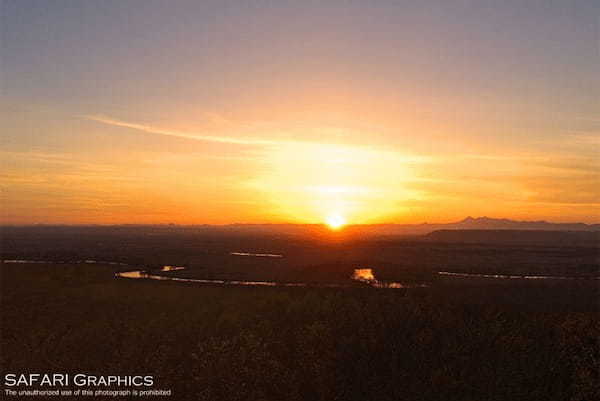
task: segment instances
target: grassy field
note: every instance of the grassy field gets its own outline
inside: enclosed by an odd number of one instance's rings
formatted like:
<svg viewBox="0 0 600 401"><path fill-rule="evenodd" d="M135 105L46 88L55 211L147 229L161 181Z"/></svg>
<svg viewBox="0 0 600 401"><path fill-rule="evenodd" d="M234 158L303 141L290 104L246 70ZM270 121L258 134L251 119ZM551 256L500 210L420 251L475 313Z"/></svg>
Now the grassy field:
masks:
<svg viewBox="0 0 600 401"><path fill-rule="evenodd" d="M114 266L80 265L2 265L2 372L85 372L91 374L155 374L156 388L173 389L173 399L210 400L600 400L599 382L600 358L600 325L596 308L524 309L515 304L467 301L450 293L410 292L363 289L245 288L188 285L112 278ZM476 290L471 289L470 301L477 297Z"/></svg>

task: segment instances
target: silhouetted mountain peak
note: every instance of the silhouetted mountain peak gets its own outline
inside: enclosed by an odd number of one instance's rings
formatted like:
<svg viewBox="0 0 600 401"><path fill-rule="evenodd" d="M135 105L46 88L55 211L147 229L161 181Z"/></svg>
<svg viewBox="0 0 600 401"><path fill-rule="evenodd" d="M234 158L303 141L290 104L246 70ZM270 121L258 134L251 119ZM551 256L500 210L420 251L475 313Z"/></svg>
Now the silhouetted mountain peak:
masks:
<svg viewBox="0 0 600 401"><path fill-rule="evenodd" d="M589 225L582 223L553 223L542 220L532 221L520 221L503 218L499 219L486 216L473 218L472 216L469 216L459 222L440 225L437 225L436 229L473 229L496 230L500 229L519 230L541 230L564 231L594 231L598 230L598 225Z"/></svg>

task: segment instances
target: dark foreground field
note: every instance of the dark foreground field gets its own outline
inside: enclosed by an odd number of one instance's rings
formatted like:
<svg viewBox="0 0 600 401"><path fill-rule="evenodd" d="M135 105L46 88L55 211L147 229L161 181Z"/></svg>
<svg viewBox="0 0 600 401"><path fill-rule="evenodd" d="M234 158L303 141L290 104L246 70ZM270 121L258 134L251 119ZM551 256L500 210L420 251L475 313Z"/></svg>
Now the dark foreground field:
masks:
<svg viewBox="0 0 600 401"><path fill-rule="evenodd" d="M455 286L449 285L427 290L328 289L304 288L251 288L204 286L113 278L114 266L57 264L5 264L1 266L2 290L2 372L84 372L90 374L155 375L157 388L173 390L172 399L213 400L600 400L599 381L600 360L598 311L589 286L578 289L571 284L541 287ZM522 303L502 302L501 293L507 298L521 297ZM584 302L570 302L586 291ZM550 307L557 296L560 307ZM530 295L531 307L524 307Z"/></svg>

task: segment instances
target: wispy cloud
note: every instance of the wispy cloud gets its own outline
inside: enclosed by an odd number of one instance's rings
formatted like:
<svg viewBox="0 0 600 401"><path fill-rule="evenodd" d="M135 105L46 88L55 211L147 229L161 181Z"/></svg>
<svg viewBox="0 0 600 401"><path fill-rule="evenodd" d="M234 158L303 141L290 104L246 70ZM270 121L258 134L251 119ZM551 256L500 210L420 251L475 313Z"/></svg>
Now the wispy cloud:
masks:
<svg viewBox="0 0 600 401"><path fill-rule="evenodd" d="M576 132L570 137L579 144L585 145L589 145L600 146L600 133L596 132L588 132L580 133Z"/></svg>
<svg viewBox="0 0 600 401"><path fill-rule="evenodd" d="M413 155L391 151L380 146L369 143L355 143L351 144L322 141L316 138L311 140L285 139L269 139L249 136L245 137L233 137L220 135L207 135L174 129L157 127L149 125L125 121L102 115L82 115L85 119L112 126L127 128L149 133L209 142L243 145L260 146L270 147L269 152L277 151L293 155L309 153L319 153L325 156L334 158L347 153L355 154L358 149L364 154L376 153L382 158L393 157L395 161L400 161L404 164L411 163L419 164L429 161L430 157L423 155ZM277 127L265 127L264 131L282 131ZM238 132L247 132L248 126L238 128ZM234 129L233 124L227 120L230 130ZM352 159L352 163L357 163L361 160ZM290 148L294 150L289 152Z"/></svg>
<svg viewBox="0 0 600 401"><path fill-rule="evenodd" d="M171 136L196 140L223 143L243 145L276 145L281 142L258 138L237 138L225 136L220 136L206 135L199 133L191 133L177 130L165 129L143 124L128 122L101 115L84 115L83 118L93 121L108 125L132 129L149 133Z"/></svg>

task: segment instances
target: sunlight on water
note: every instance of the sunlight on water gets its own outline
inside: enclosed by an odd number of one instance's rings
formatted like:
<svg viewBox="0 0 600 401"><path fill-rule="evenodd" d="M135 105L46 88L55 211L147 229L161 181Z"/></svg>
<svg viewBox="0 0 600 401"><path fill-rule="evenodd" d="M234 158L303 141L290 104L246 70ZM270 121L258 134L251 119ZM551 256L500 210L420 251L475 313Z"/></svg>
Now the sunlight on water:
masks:
<svg viewBox="0 0 600 401"><path fill-rule="evenodd" d="M327 287L338 288L351 287L352 285L344 283L317 283L295 282L260 281L238 280L200 279L174 277L157 274L149 274L153 269L147 270L138 270L115 272L114 276L118 278L137 279L144 279L193 283L241 286L291 287ZM383 282L376 279L372 269L366 268L361 269L355 269L351 279L357 281L365 283L374 288L381 288L396 289L405 288L426 287L426 284L404 284L397 282ZM119 262L97 261L93 260L57 261L23 260L17 259L7 259L1 261L4 263L22 264L39 263L73 263L102 264L129 266L125 263ZM273 257L278 258L284 256L279 254L269 254L242 252L230 252L231 255L239 256L262 257ZM156 271L167 272L185 270L185 266L165 265ZM438 274L457 275L461 275L456 273L440 272ZM525 276L525 278L546 278L544 277L539 277Z"/></svg>
<svg viewBox="0 0 600 401"><path fill-rule="evenodd" d="M376 280L374 275L372 269L368 268L363 268L359 269L355 269L353 275L350 277L354 280L366 282L374 282L378 281Z"/></svg>
<svg viewBox="0 0 600 401"><path fill-rule="evenodd" d="M128 271L126 272L119 272L115 273L115 276L119 277L128 278L149 278L148 274L142 271Z"/></svg>
<svg viewBox="0 0 600 401"><path fill-rule="evenodd" d="M359 269L355 269L351 277L352 280L363 282L369 285L374 288L397 289L408 288L427 287L427 284L404 284L397 282L390 282L380 281L376 279L372 268L361 268Z"/></svg>
<svg viewBox="0 0 600 401"><path fill-rule="evenodd" d="M183 266L176 266L166 265L162 267L161 271L174 271L183 270L186 268Z"/></svg>
<svg viewBox="0 0 600 401"><path fill-rule="evenodd" d="M519 275L497 274L488 274L466 273L439 271L437 275L446 276L450 276L468 278L485 278L508 279L516 279L539 280L546 279L553 280L590 280L588 279L596 280L600 280L600 277L580 277L558 276L527 275Z"/></svg>
<svg viewBox="0 0 600 401"><path fill-rule="evenodd" d="M284 256L280 254L260 253L240 252L231 252L230 255L237 256L241 256L260 257L264 257L281 258Z"/></svg>

